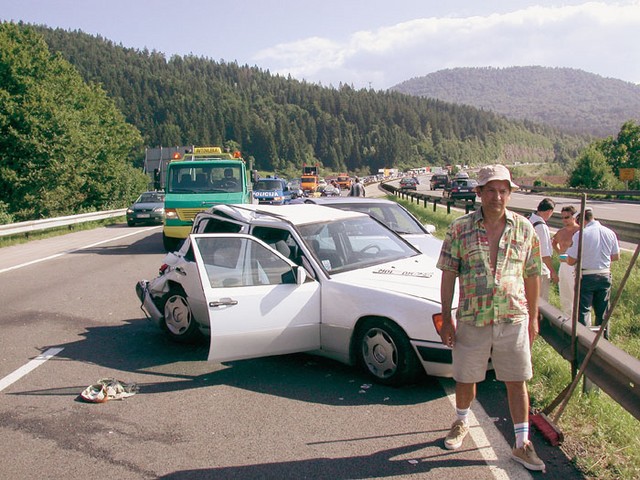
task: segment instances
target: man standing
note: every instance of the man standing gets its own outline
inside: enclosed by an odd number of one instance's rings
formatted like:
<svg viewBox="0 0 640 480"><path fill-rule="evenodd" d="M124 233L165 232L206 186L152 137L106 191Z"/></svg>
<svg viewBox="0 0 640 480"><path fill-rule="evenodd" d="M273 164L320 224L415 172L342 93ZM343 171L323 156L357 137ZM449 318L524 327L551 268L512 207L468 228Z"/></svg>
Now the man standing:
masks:
<svg viewBox="0 0 640 480"><path fill-rule="evenodd" d="M529 219L533 225L540 242L540 250L543 264L541 280L540 295L545 301L549 301L550 280L558 284L558 275L552 265L552 257L553 251L550 232L546 222L552 216L555 206L555 202L550 198L544 198L538 205L536 212L532 213Z"/></svg>
<svg viewBox="0 0 640 480"><path fill-rule="evenodd" d="M582 246L582 252L588 253L582 257L581 270L582 279L580 291L579 314L579 322L587 326L587 321L592 305L595 313L595 326L601 325L605 313L609 305L611 286L611 274L610 270L611 262L619 259L619 245L618 240L614 232L595 220L592 208L586 207L584 214L584 223ZM580 231L573 234L573 241L567 252L567 263L574 266L577 262ZM608 328L603 334L608 340Z"/></svg>
<svg viewBox="0 0 640 480"><path fill-rule="evenodd" d="M560 302L562 311L572 318L575 284L575 267L567 263L567 258L566 251L572 245L573 239L573 235L579 230L579 226L575 217L577 211L573 205L565 206L561 209L561 216L563 227L555 233L552 239L552 244L553 248L559 255L560 261L560 265L558 273L559 278L558 282Z"/></svg>
<svg viewBox="0 0 640 480"><path fill-rule="evenodd" d="M351 187L349 194L349 196L364 197L365 197L365 189L361 182L360 181L359 177L355 177L355 182Z"/></svg>
<svg viewBox="0 0 640 480"><path fill-rule="evenodd" d="M515 444L510 457L531 470L545 470L545 464L537 455L529 439L529 398L526 383L532 376L530 347L538 331L538 303L541 262L538 238L531 223L525 218L506 209L512 190L517 188L507 168L502 165L493 165L480 169L476 193L481 199L481 209L453 221L446 234L437 267L442 270L441 296L443 323L440 334L443 343L453 349L453 376L456 381L456 419L444 442L447 449L458 449L469 431L468 420L469 409L476 393L476 383L485 380L487 364L491 357L497 380L505 382L510 412L514 427ZM460 295L455 322L451 314L456 278L459 282Z"/></svg>

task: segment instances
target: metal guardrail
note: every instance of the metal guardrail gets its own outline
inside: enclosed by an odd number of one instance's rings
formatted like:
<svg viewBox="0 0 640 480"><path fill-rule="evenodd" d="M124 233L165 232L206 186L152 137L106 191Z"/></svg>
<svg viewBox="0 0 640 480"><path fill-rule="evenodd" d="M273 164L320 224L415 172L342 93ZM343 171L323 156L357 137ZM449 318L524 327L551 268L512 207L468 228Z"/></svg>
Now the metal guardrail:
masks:
<svg viewBox="0 0 640 480"><path fill-rule="evenodd" d="M452 206L457 205L464 206L466 213L475 209L475 205L468 201L457 201L438 196L401 189L388 184L382 184L382 188L393 194L397 195L403 198L409 198L412 202L415 198L418 203L423 202L425 209L429 202L433 203L433 210L435 211L438 204L446 206L448 214ZM598 218L598 221L614 231L620 241L636 244L640 236L640 225L634 223L617 221ZM548 225L555 228L562 228L562 222L560 213L554 213L552 217L547 221ZM509 207L510 210L525 215L533 210L514 207ZM571 190L569 189L548 189L553 191L564 190ZM602 193L605 191L596 191Z"/></svg>
<svg viewBox="0 0 640 480"><path fill-rule="evenodd" d="M636 418L640 421L640 360L635 358L601 338L585 369L585 376L599 387ZM571 321L562 312L546 302L540 300L540 311L544 320L540 326L540 334L565 360L572 361L571 332L572 328ZM576 336L578 348L578 365L582 361L590 347L596 334L578 322L576 330Z"/></svg>
<svg viewBox="0 0 640 480"><path fill-rule="evenodd" d="M43 230L91 221L103 220L108 218L125 216L127 209L119 209L100 212L95 212L54 218L29 221L11 224L0 225L0 237L13 235L26 234L30 232Z"/></svg>

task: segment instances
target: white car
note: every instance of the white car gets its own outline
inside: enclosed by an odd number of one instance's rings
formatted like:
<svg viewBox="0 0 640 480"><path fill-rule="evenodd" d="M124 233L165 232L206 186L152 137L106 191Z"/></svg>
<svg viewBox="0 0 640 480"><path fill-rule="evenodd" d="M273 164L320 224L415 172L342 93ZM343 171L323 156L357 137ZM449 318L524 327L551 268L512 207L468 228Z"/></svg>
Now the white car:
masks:
<svg viewBox="0 0 640 480"><path fill-rule="evenodd" d="M403 238L366 214L314 205L219 205L197 215L191 234L179 252L169 254L159 276L151 281L141 280L135 287L146 314L178 341L189 341L203 334L210 337L209 361L220 362L297 352L311 352L349 364L359 364L379 382L396 385L412 381L423 371L433 376L451 376L451 350L441 343L435 324L440 316L440 274L435 267L437 255L423 255Z"/></svg>
<svg viewBox="0 0 640 480"><path fill-rule="evenodd" d="M403 237L423 253L438 258L443 242L434 236L435 226L430 224L423 225L411 212L397 202L381 198L359 197L348 197L311 198L305 199L305 203L313 203L343 210L356 211L366 213Z"/></svg>

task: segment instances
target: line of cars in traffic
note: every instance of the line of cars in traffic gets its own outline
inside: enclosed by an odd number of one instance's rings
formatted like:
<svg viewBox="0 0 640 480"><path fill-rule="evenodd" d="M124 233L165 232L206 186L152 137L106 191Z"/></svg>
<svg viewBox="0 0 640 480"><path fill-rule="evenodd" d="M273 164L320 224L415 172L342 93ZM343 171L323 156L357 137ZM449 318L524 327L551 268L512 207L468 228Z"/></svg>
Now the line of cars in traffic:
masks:
<svg viewBox="0 0 640 480"><path fill-rule="evenodd" d="M440 319L440 276L435 267L442 242L432 235L434 227L424 225L399 204L389 200L352 197L320 198L313 197L298 205L217 205L197 215L191 234L178 251L168 253L155 279L137 281L136 292L146 315L175 341L190 342L209 337L209 360L219 362L297 352L308 352L329 357L351 365L358 365L378 382L395 385L411 382L423 373L438 376L451 376L451 350L442 344L437 330Z"/></svg>
<svg viewBox="0 0 640 480"><path fill-rule="evenodd" d="M430 189L435 191L440 188L443 190L443 198L454 200L460 200L469 201L475 204L477 181L473 179L465 172L459 172L452 179L448 174L442 173L433 174L430 180Z"/></svg>

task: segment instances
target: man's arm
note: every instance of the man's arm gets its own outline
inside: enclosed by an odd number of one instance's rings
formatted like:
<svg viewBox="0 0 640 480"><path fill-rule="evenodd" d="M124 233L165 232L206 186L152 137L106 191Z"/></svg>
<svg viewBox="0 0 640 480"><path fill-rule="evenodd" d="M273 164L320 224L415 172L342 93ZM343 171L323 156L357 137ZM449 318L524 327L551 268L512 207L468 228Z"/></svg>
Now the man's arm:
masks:
<svg viewBox="0 0 640 480"><path fill-rule="evenodd" d="M542 262L546 265L549 270L551 279L554 283L558 283L558 275L554 268L553 267L552 260L550 256L544 256L546 257L542 257Z"/></svg>
<svg viewBox="0 0 640 480"><path fill-rule="evenodd" d="M444 345L452 347L455 343L455 328L452 316L452 305L455 288L455 283L457 276L456 272L445 270L442 271L441 290L441 300L443 323L440 333L441 339Z"/></svg>
<svg viewBox="0 0 640 480"><path fill-rule="evenodd" d="M538 318L538 302L540 286L540 277L536 276L524 277L525 295L528 304L529 320L529 338L530 344L532 344L539 331Z"/></svg>

